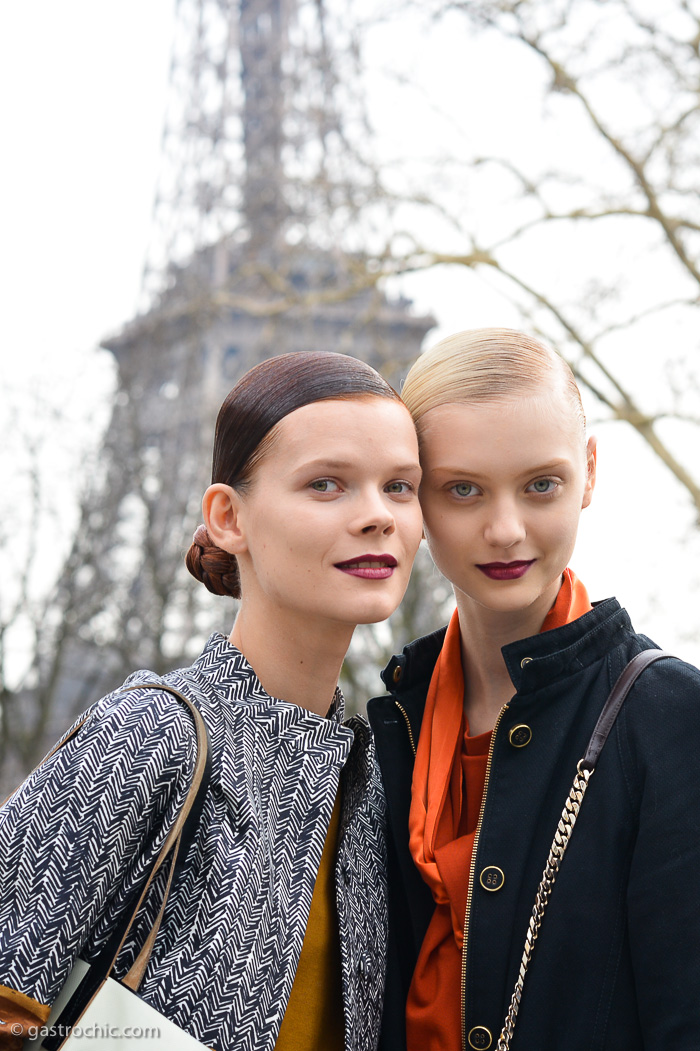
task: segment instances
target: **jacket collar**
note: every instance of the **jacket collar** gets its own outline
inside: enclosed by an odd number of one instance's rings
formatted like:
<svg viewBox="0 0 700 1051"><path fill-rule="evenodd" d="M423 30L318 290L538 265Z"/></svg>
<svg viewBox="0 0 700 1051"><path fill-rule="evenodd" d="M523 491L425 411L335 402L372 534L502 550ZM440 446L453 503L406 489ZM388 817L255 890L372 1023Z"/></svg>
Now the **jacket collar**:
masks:
<svg viewBox="0 0 700 1051"><path fill-rule="evenodd" d="M510 676L517 693L528 693L569 675L600 660L626 636L634 631L627 613L613 597L593 604L592 610L568 624L510 644L501 650Z"/></svg>
<svg viewBox="0 0 700 1051"><path fill-rule="evenodd" d="M425 679L426 690L444 640L446 627L442 627L428 635L424 636L405 646L401 654L394 655L381 673L382 680L390 693L400 694L421 684Z"/></svg>
<svg viewBox="0 0 700 1051"><path fill-rule="evenodd" d="M281 699L272 697L265 691L254 670L242 653L221 633L216 632L211 635L202 653L192 665L192 669L204 678L219 694L231 700L257 707L265 707L283 705L293 709L300 719L308 718L313 722L324 718ZM326 718L329 723L342 725L344 717L344 696L337 687Z"/></svg>
<svg viewBox="0 0 700 1051"><path fill-rule="evenodd" d="M563 678L603 657L622 637L634 631L629 616L614 598L595 603L591 611L569 624L507 645L502 651L510 677L517 692L528 693L554 681ZM426 691L443 642L446 628L444 627L407 645L400 654L393 657L382 673L382 678L388 690L400 699L402 693L424 685Z"/></svg>

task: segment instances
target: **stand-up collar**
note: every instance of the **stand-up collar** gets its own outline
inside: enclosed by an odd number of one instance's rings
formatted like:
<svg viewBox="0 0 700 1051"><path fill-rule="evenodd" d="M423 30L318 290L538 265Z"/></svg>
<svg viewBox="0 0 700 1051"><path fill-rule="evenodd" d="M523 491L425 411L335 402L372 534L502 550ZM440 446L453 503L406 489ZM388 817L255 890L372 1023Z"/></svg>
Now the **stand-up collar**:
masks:
<svg viewBox="0 0 700 1051"><path fill-rule="evenodd" d="M430 634L422 637L406 645L401 654L394 655L381 673L382 679L388 691L394 693L416 685L423 679L429 681L435 664L443 644L446 628L442 627Z"/></svg>
<svg viewBox="0 0 700 1051"><path fill-rule="evenodd" d="M264 689L252 667L242 653L221 633L212 633L202 653L191 667L212 684L220 695L232 700L252 706L290 705L282 699L271 697ZM331 722L341 726L344 718L344 699L341 690L337 687L326 718ZM306 709L299 709L299 715L314 721L324 718ZM297 710L297 705L290 706Z"/></svg>
<svg viewBox="0 0 700 1051"><path fill-rule="evenodd" d="M509 675L517 692L526 693L566 676L600 659L626 634L634 631L627 613L613 597L594 604L593 609L569 624L508 644L502 651ZM400 694L425 682L427 688L436 661L444 640L444 627L407 645L400 654L394 656L382 673L382 678L390 693Z"/></svg>
<svg viewBox="0 0 700 1051"><path fill-rule="evenodd" d="M629 616L614 597L595 604L592 610L573 621L560 627L515 642L503 647L502 651L509 674L515 688L520 693L527 693L560 679L603 658L622 636L633 631Z"/></svg>

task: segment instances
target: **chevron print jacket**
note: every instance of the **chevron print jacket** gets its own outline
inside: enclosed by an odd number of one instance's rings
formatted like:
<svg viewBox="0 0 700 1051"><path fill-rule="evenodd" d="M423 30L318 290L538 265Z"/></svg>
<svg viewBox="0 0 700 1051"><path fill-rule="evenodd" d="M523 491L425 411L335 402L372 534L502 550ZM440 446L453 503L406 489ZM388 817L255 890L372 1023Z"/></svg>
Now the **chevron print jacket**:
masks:
<svg viewBox="0 0 700 1051"><path fill-rule="evenodd" d="M162 678L191 697L203 715L211 741L212 775L198 832L171 891L164 918L141 988L143 999L216 1051L273 1051L303 942L314 884L339 782L342 789L342 809L336 870L346 1051L373 1051L377 1044L383 993L387 935L385 805L368 726L361 718L342 724L342 697L338 690L331 715L326 719L267 695L245 658L221 635L213 635L195 664ZM0 812L0 985L22 993L43 1005L52 1004L77 955L94 960L136 887L142 884L185 798L196 755L195 728L186 708L171 695L147 689L110 694L95 704L77 735L28 778ZM138 951L138 944L156 911L163 889L157 877L143 911L144 919L120 954L115 974L123 977ZM139 671L126 680L129 685L155 680L151 672Z"/></svg>

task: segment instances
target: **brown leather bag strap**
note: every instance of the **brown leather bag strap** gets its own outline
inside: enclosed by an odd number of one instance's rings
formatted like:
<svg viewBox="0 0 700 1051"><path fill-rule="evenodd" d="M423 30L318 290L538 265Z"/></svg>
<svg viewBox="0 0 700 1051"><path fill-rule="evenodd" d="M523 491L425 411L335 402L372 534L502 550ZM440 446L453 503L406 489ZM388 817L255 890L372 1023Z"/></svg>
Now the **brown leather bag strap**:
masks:
<svg viewBox="0 0 700 1051"><path fill-rule="evenodd" d="M159 911L137 957L129 970L122 980L122 984L130 988L133 992L137 992L148 965L164 914L176 868L176 863L181 844L179 838L173 847L167 881ZM111 972L129 930L151 884L153 877L152 873L133 913L125 934L112 962Z"/></svg>
<svg viewBox="0 0 700 1051"><path fill-rule="evenodd" d="M197 739L197 755L192 778L185 801L150 870L145 884L134 905L113 933L99 958L92 966L91 983L109 976L156 875L167 858L170 868L161 906L143 947L123 982L136 991L146 968L161 922L174 876L179 866L183 862L196 832L209 780L211 762L207 731L199 710L185 694L173 686L160 682L146 682L123 687L120 692L148 689L154 689L174 695L187 707L194 721ZM52 749L43 762L47 760L72 739L82 726L88 716L84 715L69 734ZM81 994L82 986L75 995Z"/></svg>
<svg viewBox="0 0 700 1051"><path fill-rule="evenodd" d="M152 867L147 880L126 925L122 929L122 936L114 953L111 965L107 973L111 972L155 877L170 854L170 869L160 909L142 949L122 982L136 992L147 966L165 910L178 858L182 851L183 832L192 811L198 818L209 778L210 762L207 731L200 712L185 694L173 687L162 683L152 682L136 684L124 688L125 690L156 689L168 692L178 697L188 708L194 720L197 736L197 757L190 787L177 819L170 830Z"/></svg>
<svg viewBox="0 0 700 1051"><path fill-rule="evenodd" d="M152 871L152 877L156 874L175 843L183 833L188 816L194 805L201 787L202 793L206 786L210 765L207 731L199 710L185 694L176 688L160 682L150 682L124 687L124 691L143 689L154 689L167 692L177 697L188 708L195 724L197 739L197 756L188 794L176 821L168 834Z"/></svg>
<svg viewBox="0 0 700 1051"><path fill-rule="evenodd" d="M579 769L592 771L596 767L600 754L622 706L630 690L641 673L650 665L659 660L672 657L674 655L662 650L647 649L637 654L626 666L615 683L594 729L585 754L579 765Z"/></svg>
<svg viewBox="0 0 700 1051"><path fill-rule="evenodd" d="M197 738L197 756L192 779L187 796L178 816L149 872L146 884L142 889L134 906L127 906L126 914L109 937L107 943L74 992L56 1022L54 1035L46 1038L43 1046L49 1051L55 1051L63 1044L65 1027L74 1024L102 984L109 976L157 871L166 863L170 866L161 907L141 950L124 980L124 984L136 993L146 969L165 909L171 885L179 865L183 860L194 837L205 799L209 781L211 762L207 731L200 712L188 697L176 688L161 682L145 682L121 688L125 690L154 689L173 694L187 707L194 721ZM71 737L66 737L58 747L66 743ZM73 730L78 730L83 720Z"/></svg>

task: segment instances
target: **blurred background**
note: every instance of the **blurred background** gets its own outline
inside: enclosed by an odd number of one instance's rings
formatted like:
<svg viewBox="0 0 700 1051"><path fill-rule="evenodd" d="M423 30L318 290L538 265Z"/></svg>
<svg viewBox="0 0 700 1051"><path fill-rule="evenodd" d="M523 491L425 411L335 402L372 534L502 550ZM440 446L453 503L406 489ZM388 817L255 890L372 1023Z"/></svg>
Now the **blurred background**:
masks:
<svg viewBox="0 0 700 1051"><path fill-rule="evenodd" d="M599 480L593 504L585 513L573 566L595 600L614 595L627 607L637 628L687 660L700 664L700 332L700 0L173 0L36 0L0 7L1 190L0 537L0 783L9 790L84 707L140 666L160 672L190 662L212 630L230 631L235 604L209 595L182 566L209 474L213 424L220 402L239 374L263 357L291 350L332 349L364 357L399 386L415 355L451 331L502 324L537 333L567 357L579 378L590 427L599 439ZM379 689L378 671L395 648L444 622L452 608L449 590L422 550L405 603L389 624L358 629L342 683L355 710Z"/></svg>

